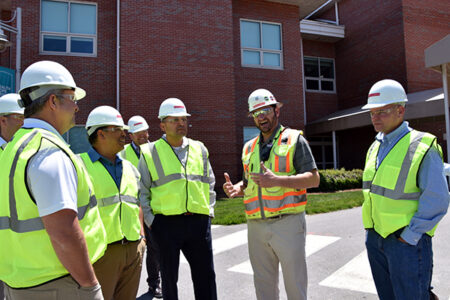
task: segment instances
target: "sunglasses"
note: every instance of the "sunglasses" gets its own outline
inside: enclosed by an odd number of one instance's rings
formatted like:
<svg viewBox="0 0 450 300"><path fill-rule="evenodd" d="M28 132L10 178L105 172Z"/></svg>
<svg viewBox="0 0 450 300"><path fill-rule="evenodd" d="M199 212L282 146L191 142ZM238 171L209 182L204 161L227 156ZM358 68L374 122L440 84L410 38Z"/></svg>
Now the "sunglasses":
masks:
<svg viewBox="0 0 450 300"><path fill-rule="evenodd" d="M262 116L264 117L271 113L272 111L272 107L266 107L268 108L264 108L258 111L252 113L250 114L254 117L252 118L259 118L257 117Z"/></svg>
<svg viewBox="0 0 450 300"><path fill-rule="evenodd" d="M61 99L61 98L65 100L69 100L76 103L79 101L74 98L77 97L73 94L55 94L55 96Z"/></svg>

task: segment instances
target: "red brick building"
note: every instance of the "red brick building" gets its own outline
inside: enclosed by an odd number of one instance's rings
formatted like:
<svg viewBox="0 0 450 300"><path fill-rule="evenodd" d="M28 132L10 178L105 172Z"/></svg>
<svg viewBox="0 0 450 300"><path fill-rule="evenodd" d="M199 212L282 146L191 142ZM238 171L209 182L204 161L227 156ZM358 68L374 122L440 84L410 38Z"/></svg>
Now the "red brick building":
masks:
<svg viewBox="0 0 450 300"><path fill-rule="evenodd" d="M424 49L449 34L450 1L441 0L343 0L339 1L313 0L209 0L171 0L165 1L119 0L77 1L65 0L16 0L2 2L1 21L10 20L19 6L22 12L21 71L37 60L52 60L62 63L71 71L78 85L87 91L87 97L79 103L78 126L66 135L76 152L86 149L83 126L89 112L96 106L107 105L118 107L125 119L137 114L142 115L149 122L151 140L161 136L157 116L160 103L168 97L182 98L191 114L189 136L203 141L208 148L219 188L223 182L222 173L227 170L235 182L241 176L240 155L243 141L256 132L251 119L247 118L247 96L257 88L268 88L283 105L281 122L290 127L304 129L320 168L331 167L362 168L366 149L375 136L368 113L359 113L371 85L380 79L392 78L403 84L414 103L406 108L413 127L436 134L442 146L445 127L440 74L424 67ZM15 34L4 31L13 45L0 55L0 66L15 69ZM424 108L425 100L433 97L438 99ZM10 25L17 26L16 19Z"/></svg>

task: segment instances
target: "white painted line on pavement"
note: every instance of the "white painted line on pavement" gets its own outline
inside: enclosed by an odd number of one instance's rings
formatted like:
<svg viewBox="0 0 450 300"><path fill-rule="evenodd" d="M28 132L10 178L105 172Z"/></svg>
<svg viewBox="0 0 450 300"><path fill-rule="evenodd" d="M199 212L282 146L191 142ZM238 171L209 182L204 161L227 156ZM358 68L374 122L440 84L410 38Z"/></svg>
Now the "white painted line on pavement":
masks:
<svg viewBox="0 0 450 300"><path fill-rule="evenodd" d="M339 237L329 236L311 235L307 234L306 238L305 253L307 257L318 251L323 248L335 242L341 238ZM241 273L253 275L253 271L251 265L250 260L246 260L246 261L240 264L234 266L228 269L228 271Z"/></svg>
<svg viewBox="0 0 450 300"><path fill-rule="evenodd" d="M213 254L216 255L220 253L224 252L236 247L247 244L247 231L246 229L244 230L238 231L213 240L212 244L213 248ZM183 263L187 263L187 261L182 253L181 252L180 262Z"/></svg>
<svg viewBox="0 0 450 300"><path fill-rule="evenodd" d="M215 229L220 227L223 225L211 225L211 229Z"/></svg>
<svg viewBox="0 0 450 300"><path fill-rule="evenodd" d="M361 253L346 264L331 275L318 284L319 285L362 292L376 294L376 289L372 277L369 262L367 257L367 253L368 252L364 251Z"/></svg>

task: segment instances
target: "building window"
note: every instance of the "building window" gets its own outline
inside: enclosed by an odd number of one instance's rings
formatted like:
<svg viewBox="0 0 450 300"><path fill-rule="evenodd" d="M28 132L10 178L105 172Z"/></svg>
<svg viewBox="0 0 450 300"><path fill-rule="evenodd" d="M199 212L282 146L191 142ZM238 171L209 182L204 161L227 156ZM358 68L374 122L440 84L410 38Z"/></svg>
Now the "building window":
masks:
<svg viewBox="0 0 450 300"><path fill-rule="evenodd" d="M56 54L86 56L95 56L97 51L97 5L93 3L66 1L59 1L41 0L41 21L40 44L40 52L47 54Z"/></svg>
<svg viewBox="0 0 450 300"><path fill-rule="evenodd" d="M307 91L315 91L335 93L335 79L334 60L332 59L312 57L304 57L304 73Z"/></svg>
<svg viewBox="0 0 450 300"><path fill-rule="evenodd" d="M317 137L308 137L308 141L315 160L316 164L319 169L329 169L334 167L333 152L333 147L332 138L328 136L321 136Z"/></svg>
<svg viewBox="0 0 450 300"><path fill-rule="evenodd" d="M281 24L246 20L241 20L240 23L241 49L241 58L242 66L282 69L283 64L282 53Z"/></svg>
<svg viewBox="0 0 450 300"><path fill-rule="evenodd" d="M260 134L260 130L256 127L243 127L243 142L244 144L248 141L252 139Z"/></svg>

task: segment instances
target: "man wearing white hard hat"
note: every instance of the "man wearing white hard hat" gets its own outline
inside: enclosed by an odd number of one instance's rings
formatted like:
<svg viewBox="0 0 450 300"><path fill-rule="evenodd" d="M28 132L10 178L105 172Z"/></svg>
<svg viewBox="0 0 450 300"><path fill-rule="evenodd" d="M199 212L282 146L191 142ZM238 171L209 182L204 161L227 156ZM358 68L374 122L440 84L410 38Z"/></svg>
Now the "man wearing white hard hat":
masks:
<svg viewBox="0 0 450 300"><path fill-rule="evenodd" d="M71 74L64 66L52 61L40 61L29 66L24 72L21 79L19 104L24 107L25 122L22 128L17 131L2 153L2 167L0 171L0 199L5 200L0 202L0 218L9 219L0 230L0 239L5 246L0 247L0 256L7 259L0 260L0 279L5 282L6 299L48 299L56 295L64 295L58 299L103 299L100 287L92 266L103 254L106 248L106 236L104 227L100 219L97 203L90 179L81 163L65 142L61 135L75 125L75 114L79 111L77 102L85 96L85 91L76 85Z"/></svg>
<svg viewBox="0 0 450 300"><path fill-rule="evenodd" d="M140 175L136 168L128 161L121 158L118 153L123 150L125 143L125 131L129 129L124 123L121 115L115 108L108 106L101 106L91 110L86 123L86 127L89 137L89 141L92 147L89 151L79 155L85 166L93 183L94 189L97 199L101 219L105 227L108 245L104 256L94 264L94 269L102 288L104 299L135 300L138 289L141 271L143 254L145 250L144 233L140 216L140 206L138 197Z"/></svg>
<svg viewBox="0 0 450 300"><path fill-rule="evenodd" d="M213 259L211 232L211 219L214 215L215 195L214 189L215 179L209 160L208 151L203 143L187 138L188 120L188 114L184 103L176 98L170 98L163 101L159 110L160 127L164 134L159 140L141 147L142 153L139 164L139 170L141 174L141 193L140 197L144 213L145 222L150 228L160 248L160 258L163 296L165 300L173 300L178 299L177 287L180 251L181 250L189 263L194 287L195 300L208 300L217 299L217 295Z"/></svg>
<svg viewBox="0 0 450 300"><path fill-rule="evenodd" d="M11 140L16 131L23 125L24 118L23 114L24 110L23 108L19 106L18 101L20 98L19 94L10 93L0 97L0 153L2 152L4 147L6 147L6 143Z"/></svg>
<svg viewBox="0 0 450 300"><path fill-rule="evenodd" d="M148 131L149 127L145 119L141 116L132 116L128 122L128 132L129 136L132 141L130 144L127 144L120 154L122 158L129 160L135 167L138 167L139 159L141 150L139 146L149 143L149 135ZM160 256L159 249L155 239L154 239L150 228L144 224L147 249L146 262L147 278L147 282L149 286L148 294L152 297L157 298L162 298L159 256Z"/></svg>
<svg viewBox="0 0 450 300"><path fill-rule="evenodd" d="M144 118L140 116L134 116L129 119L128 124L129 129L128 130L129 136L132 142L126 145L120 154L122 158L126 159L132 163L136 167L138 167L139 160L140 154L140 145L142 145L149 142L149 137L148 130L149 126Z"/></svg>
<svg viewBox="0 0 450 300"><path fill-rule="evenodd" d="M306 189L319 186L320 179L315 161L308 144L301 131L292 129L282 126L279 122L281 103L277 101L271 92L265 89L257 89L248 97L249 113L261 134L244 144L242 156L244 176L243 180L233 185L228 174L225 172L225 181L223 188L228 197L243 196L248 228L248 241L249 255L254 274L254 281L257 299L279 299L279 292L278 281L280 263L288 299L307 299L307 271L305 251L306 225L305 221Z"/></svg>
<svg viewBox="0 0 450 300"><path fill-rule="evenodd" d="M363 187L364 201L362 209L363 224L366 231L366 246L373 277L380 299L435 299L431 289L433 259L432 250L432 237L439 222L446 213L449 203L448 187L443 172L443 164L442 151L436 137L430 134L412 129L404 119L407 96L401 84L394 80L386 79L375 83L369 91L368 102L362 109L369 109L372 123L377 134L373 143L368 151L363 176Z"/></svg>

